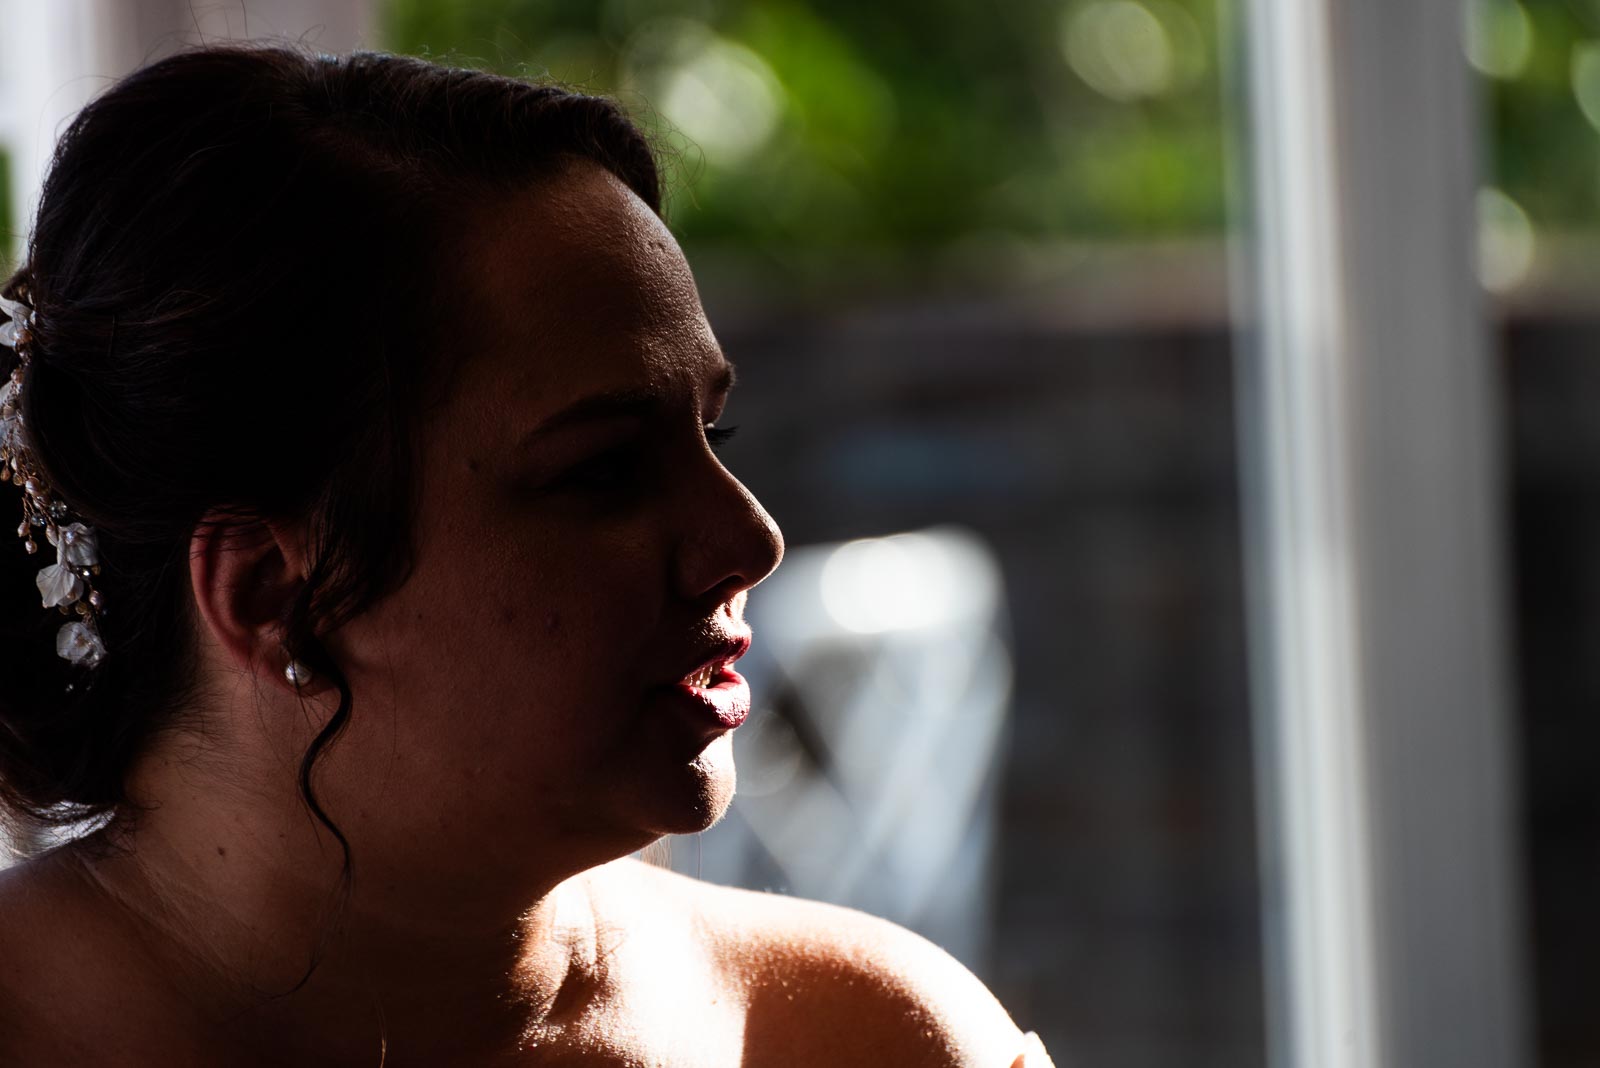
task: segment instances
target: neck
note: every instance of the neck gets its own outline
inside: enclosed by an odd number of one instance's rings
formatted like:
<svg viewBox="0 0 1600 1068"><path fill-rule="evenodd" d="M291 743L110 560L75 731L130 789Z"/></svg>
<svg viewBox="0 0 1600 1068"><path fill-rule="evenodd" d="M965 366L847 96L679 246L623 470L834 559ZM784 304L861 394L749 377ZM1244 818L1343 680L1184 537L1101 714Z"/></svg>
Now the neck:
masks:
<svg viewBox="0 0 1600 1068"><path fill-rule="evenodd" d="M272 819L244 806L220 820L213 791L195 791L208 802L190 812L181 800L149 809L130 827L109 830L64 851L63 860L81 871L85 892L106 902L152 970L184 1005L266 1063L374 1064L380 1046L420 1063L487 1061L511 1052L577 990L591 990L595 964L595 922L584 875L557 866L520 885L521 893L495 897L493 883L465 870L449 885L430 885L357 845L353 868L347 873L339 844L295 803Z"/></svg>

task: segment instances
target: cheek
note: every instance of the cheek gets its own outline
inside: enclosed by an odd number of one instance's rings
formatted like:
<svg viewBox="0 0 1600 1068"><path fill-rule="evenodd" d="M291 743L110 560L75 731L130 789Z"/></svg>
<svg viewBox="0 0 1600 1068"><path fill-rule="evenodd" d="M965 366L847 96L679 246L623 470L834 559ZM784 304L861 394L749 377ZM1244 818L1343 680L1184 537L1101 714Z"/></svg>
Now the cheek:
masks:
<svg viewBox="0 0 1600 1068"><path fill-rule="evenodd" d="M396 704L401 730L445 759L445 754L474 765L488 764L511 749L542 760L583 762L589 754L604 751L626 727L650 681L641 668L654 641L663 600L662 573L646 539L617 532L547 529L511 538L479 538L483 553L466 568L420 566L398 598L406 603L383 638L397 651Z"/></svg>
<svg viewBox="0 0 1600 1068"><path fill-rule="evenodd" d="M646 540L617 533L547 531L502 547L487 559L480 594L457 607L483 647L499 649L523 662L561 661L577 667L600 661L615 664L618 651L634 654L659 615L663 592L658 577L661 572Z"/></svg>

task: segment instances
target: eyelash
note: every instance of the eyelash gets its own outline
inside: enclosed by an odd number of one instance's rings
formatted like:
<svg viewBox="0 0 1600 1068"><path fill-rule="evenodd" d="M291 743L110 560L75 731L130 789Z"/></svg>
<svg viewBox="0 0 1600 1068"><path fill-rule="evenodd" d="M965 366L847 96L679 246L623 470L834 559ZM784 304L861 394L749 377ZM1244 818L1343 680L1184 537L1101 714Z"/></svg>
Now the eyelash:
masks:
<svg viewBox="0 0 1600 1068"><path fill-rule="evenodd" d="M706 439L713 451L717 451L734 437L738 430L739 426L718 427L714 424L707 424L704 430Z"/></svg>

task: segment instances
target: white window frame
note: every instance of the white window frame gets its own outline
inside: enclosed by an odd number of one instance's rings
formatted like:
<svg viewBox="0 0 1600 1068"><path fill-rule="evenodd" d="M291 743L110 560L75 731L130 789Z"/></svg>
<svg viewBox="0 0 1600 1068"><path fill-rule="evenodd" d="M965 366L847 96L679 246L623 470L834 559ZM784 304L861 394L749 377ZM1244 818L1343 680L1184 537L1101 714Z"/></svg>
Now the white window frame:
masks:
<svg viewBox="0 0 1600 1068"><path fill-rule="evenodd" d="M1479 112L1461 41L1463 11L1455 0L1246 0L1239 4L1248 102L1241 203L1250 226L1240 248L1240 410L1259 781L1270 1062L1276 1068L1509 1068L1530 1063L1506 617L1502 442L1485 302L1475 271Z"/></svg>
<svg viewBox="0 0 1600 1068"><path fill-rule="evenodd" d="M280 38L335 52L368 46L376 23L376 0L233 0L200 4L191 0L0 0L0 139L11 161L11 215L20 245L31 222L41 182L58 135L78 110L117 78L178 47L204 41Z"/></svg>

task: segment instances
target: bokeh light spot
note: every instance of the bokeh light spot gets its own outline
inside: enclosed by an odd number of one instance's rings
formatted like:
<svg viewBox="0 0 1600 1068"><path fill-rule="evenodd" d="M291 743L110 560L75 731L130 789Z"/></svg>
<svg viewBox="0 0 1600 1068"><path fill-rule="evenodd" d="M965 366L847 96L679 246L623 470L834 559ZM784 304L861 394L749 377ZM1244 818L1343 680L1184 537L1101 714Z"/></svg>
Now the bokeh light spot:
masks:
<svg viewBox="0 0 1600 1068"><path fill-rule="evenodd" d="M991 561L965 537L908 533L848 542L832 551L821 572L821 598L828 615L842 628L858 633L871 634L940 626L987 609L998 583Z"/></svg>
<svg viewBox="0 0 1600 1068"><path fill-rule="evenodd" d="M1097 0L1068 11L1063 22L1062 45L1069 66L1091 89L1113 100L1128 101L1160 95L1173 87L1176 71L1173 43L1161 20L1145 5L1134 0Z"/></svg>
<svg viewBox="0 0 1600 1068"><path fill-rule="evenodd" d="M1572 92L1584 116L1593 128L1600 131L1600 41L1586 41L1574 43L1571 54L1570 76Z"/></svg>
<svg viewBox="0 0 1600 1068"><path fill-rule="evenodd" d="M1466 16L1464 42L1466 56L1473 67L1487 76L1508 80L1520 76L1527 67L1533 51L1534 27L1526 9L1515 0L1470 0L1465 9Z"/></svg>
<svg viewBox="0 0 1600 1068"><path fill-rule="evenodd" d="M661 19L646 24L638 29L629 49L633 76L656 108L687 137L699 145L714 166L737 165L763 147L775 132L785 105L783 86L769 65L752 50L719 35L702 22L684 19Z"/></svg>
<svg viewBox="0 0 1600 1068"><path fill-rule="evenodd" d="M1502 293L1511 290L1525 280L1533 266L1536 249L1536 234L1531 220L1524 209L1511 197L1497 188L1483 187L1477 194L1478 235L1478 272L1481 283L1491 292Z"/></svg>

